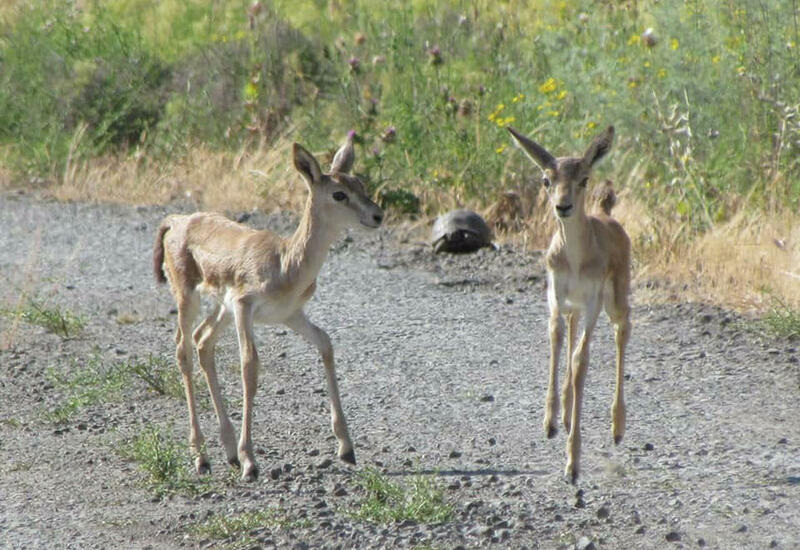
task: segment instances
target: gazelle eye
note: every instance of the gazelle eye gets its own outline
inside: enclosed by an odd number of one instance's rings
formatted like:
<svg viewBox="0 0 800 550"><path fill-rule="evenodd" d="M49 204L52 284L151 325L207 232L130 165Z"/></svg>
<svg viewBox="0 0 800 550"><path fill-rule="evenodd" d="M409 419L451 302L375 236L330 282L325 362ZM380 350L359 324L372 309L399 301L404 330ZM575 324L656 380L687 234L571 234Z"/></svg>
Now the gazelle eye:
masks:
<svg viewBox="0 0 800 550"><path fill-rule="evenodd" d="M551 182L549 178L547 177L543 177L543 180L542 180L544 187L549 188L551 184Z"/></svg>
<svg viewBox="0 0 800 550"><path fill-rule="evenodd" d="M585 188L587 186L588 182L588 177L584 177L580 182L579 185L581 188Z"/></svg>
<svg viewBox="0 0 800 550"><path fill-rule="evenodd" d="M337 191L332 194L334 201L340 202L348 200L348 198L347 194L341 191Z"/></svg>

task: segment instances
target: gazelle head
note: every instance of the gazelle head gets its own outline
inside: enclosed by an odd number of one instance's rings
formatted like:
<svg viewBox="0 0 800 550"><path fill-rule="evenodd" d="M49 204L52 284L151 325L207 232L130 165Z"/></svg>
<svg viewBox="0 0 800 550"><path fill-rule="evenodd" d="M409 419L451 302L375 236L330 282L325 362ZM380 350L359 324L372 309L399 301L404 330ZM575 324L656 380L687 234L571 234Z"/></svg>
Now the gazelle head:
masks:
<svg viewBox="0 0 800 550"><path fill-rule="evenodd" d="M521 134L509 126L508 129L514 139L526 153L543 171L543 183L547 190L555 214L558 219L565 219L576 214L583 215L584 209L585 192L592 167L610 150L614 135L614 127L610 126L595 138L581 157L554 157L543 147L529 138Z"/></svg>
<svg viewBox="0 0 800 550"><path fill-rule="evenodd" d="M361 180L357 177L348 173L352 167L354 159L352 148L352 139L348 140L336 154L329 173L323 173L317 161L311 153L296 142L293 146L293 159L295 167L303 176L308 186L313 208L317 209L318 214L325 217L327 223L342 228L361 224L367 227L376 228L383 222L383 210L370 199Z"/></svg>

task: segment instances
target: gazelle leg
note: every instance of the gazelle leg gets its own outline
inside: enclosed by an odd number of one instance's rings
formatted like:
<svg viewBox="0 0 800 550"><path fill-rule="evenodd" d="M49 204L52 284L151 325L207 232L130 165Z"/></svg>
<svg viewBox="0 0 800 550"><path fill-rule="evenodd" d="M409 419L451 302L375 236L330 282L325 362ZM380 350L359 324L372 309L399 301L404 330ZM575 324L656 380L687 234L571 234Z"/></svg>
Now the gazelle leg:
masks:
<svg viewBox="0 0 800 550"><path fill-rule="evenodd" d="M257 388L259 361L253 333L253 310L251 304L244 301L238 301L234 307L234 316L240 351L241 371L243 390L243 409L241 430L238 447L238 456L242 471L242 479L249 481L256 481L259 471L254 456L251 435L253 408L253 403Z"/></svg>
<svg viewBox="0 0 800 550"><path fill-rule="evenodd" d="M581 448L580 419L585 379L588 367L590 342L591 337L598 318L600 305L599 292L594 299L589 300L586 305L584 330L574 354L571 380L573 396L573 402L571 412L571 427L567 442L567 462L565 470L565 475L570 482L574 484L577 480L579 473L579 463Z"/></svg>
<svg viewBox="0 0 800 550"><path fill-rule="evenodd" d="M230 318L224 306L218 303L213 312L195 329L193 336L196 345L200 365L204 373L220 428L220 440L225 450L227 459L229 463L238 467L239 464L235 432L228 416L218 381L215 363L215 347L219 334L228 324Z"/></svg>
<svg viewBox="0 0 800 550"><path fill-rule="evenodd" d="M326 332L309 321L303 312L299 311L285 322L287 326L302 336L316 347L322 356L330 399L332 428L338 442L338 449L337 456L345 462L352 464L356 463L353 445L349 435L345 418L341 405L340 397L336 377L333 350L330 339Z"/></svg>
<svg viewBox="0 0 800 550"><path fill-rule="evenodd" d="M616 366L615 389L611 410L612 420L612 432L614 443L619 444L624 436L626 425L626 411L623 388L624 380L624 355L630 335L630 309L627 298L626 288L622 285L615 285L614 295L611 301L606 303L606 310L615 328L616 358Z"/></svg>
<svg viewBox="0 0 800 550"><path fill-rule="evenodd" d="M551 438L555 436L557 432L557 427L555 419L558 413L558 403L556 391L558 373L558 367L563 340L564 326L564 321L557 307L551 307L551 313L549 323L550 353L549 376L546 400L545 414L543 422L543 426L547 437Z"/></svg>
<svg viewBox="0 0 800 550"><path fill-rule="evenodd" d="M573 372L573 356L575 348L575 340L577 332L577 325L579 317L578 313L571 312L567 314L567 342L566 365L566 371L562 391L562 423L567 433L571 432L571 418L573 403L572 372Z"/></svg>
<svg viewBox="0 0 800 550"><path fill-rule="evenodd" d="M190 451L194 457L195 467L198 474L206 474L210 472L210 466L204 452L204 441L197 415L197 410L192 377L192 355L191 342L189 338L193 321L199 308L199 300L195 292L184 295L180 295L176 298L178 311L178 326L176 334L176 359L181 371L190 418Z"/></svg>

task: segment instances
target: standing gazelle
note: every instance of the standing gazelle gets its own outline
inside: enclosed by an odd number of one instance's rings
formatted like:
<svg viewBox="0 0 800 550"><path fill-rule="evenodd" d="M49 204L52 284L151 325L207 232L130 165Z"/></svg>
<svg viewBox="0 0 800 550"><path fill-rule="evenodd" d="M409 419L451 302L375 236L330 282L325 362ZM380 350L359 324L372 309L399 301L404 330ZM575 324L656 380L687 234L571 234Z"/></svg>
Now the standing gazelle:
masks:
<svg viewBox="0 0 800 550"><path fill-rule="evenodd" d="M540 145L509 127L510 134L544 173L543 181L554 209L557 227L546 256L548 278L549 328L551 351L544 429L549 439L557 432L556 420L558 408L556 391L558 366L564 334L564 315L567 320L567 343L566 374L562 391L562 422L568 433L566 475L570 482L575 483L579 474L580 437L580 416L589 357L589 344L602 305L615 327L616 355L616 385L612 408L612 434L616 445L624 436L626 415L623 394L624 354L630 331L628 294L630 289L630 240L621 225L609 216L613 200L604 205L604 213L596 216L588 215L585 210L586 189L591 169L610 149L615 131L611 126L594 139L582 157L554 157ZM578 346L573 352L580 313L585 315L583 330Z"/></svg>
<svg viewBox="0 0 800 550"><path fill-rule="evenodd" d="M229 220L220 214L202 212L189 215L169 215L159 227L153 253L155 275L158 282L169 280L178 311L176 358L182 374L190 418L190 444L197 472L201 474L211 471L204 449L204 440L198 421L192 379L192 351L189 334L194 341L220 426L220 439L230 464L241 467L242 479L255 480L258 474L251 441L252 409L257 383L259 364L253 330L253 322L286 325L317 347L322 356L331 405L332 427L338 442L338 457L355 465L355 455L340 402L330 337L307 319L302 308L315 292L316 278L332 243L346 227L360 224L372 228L379 227L384 213L367 195L361 181L348 173L355 161L350 138L335 155L330 174L323 174L314 156L296 143L293 148L293 163L307 182L309 194L303 215L292 237L283 238L265 230L255 230ZM215 371L214 348L221 330L230 323L232 316L238 338L243 389L243 411L241 432L237 447L235 431L228 417ZM192 333L193 323L200 309L199 292L212 297L216 303L213 310Z"/></svg>

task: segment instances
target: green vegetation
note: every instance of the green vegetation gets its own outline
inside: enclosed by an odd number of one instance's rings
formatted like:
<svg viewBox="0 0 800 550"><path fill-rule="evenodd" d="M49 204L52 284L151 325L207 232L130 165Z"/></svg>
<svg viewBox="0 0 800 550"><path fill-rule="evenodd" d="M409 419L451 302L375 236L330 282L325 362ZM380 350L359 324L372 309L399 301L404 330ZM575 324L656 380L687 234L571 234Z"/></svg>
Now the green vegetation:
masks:
<svg viewBox="0 0 800 550"><path fill-rule="evenodd" d="M128 441L118 449L119 454L125 458L137 462L140 468L147 476L145 483L152 492L158 497L176 493L192 495L201 493L215 487L214 482L212 478L196 476L192 468L186 445L178 440L170 433L166 433L156 427L147 427L140 433Z"/></svg>
<svg viewBox="0 0 800 550"><path fill-rule="evenodd" d="M84 318L56 305L49 305L37 298L30 298L14 310L0 310L4 316L18 318L28 323L42 327L51 332L65 338L77 335L85 326Z"/></svg>
<svg viewBox="0 0 800 550"><path fill-rule="evenodd" d="M185 399L185 393L183 384L180 378L178 367L163 358L149 355L146 359L133 359L127 363L126 370L146 384L148 388L159 394L169 396L178 399Z"/></svg>
<svg viewBox="0 0 800 550"><path fill-rule="evenodd" d="M47 371L47 379L58 390L62 392L64 396L58 405L47 410L44 415L48 421L60 424L69 422L78 411L101 402L119 401L123 395L125 387L129 384L130 376L122 364L118 363L109 365L105 364L99 355L93 355L82 368L74 368L69 376L55 367L50 367Z"/></svg>
<svg viewBox="0 0 800 550"><path fill-rule="evenodd" d="M776 336L795 340L800 338L800 311L791 307L781 299L773 298L772 305L762 320L763 325L769 334Z"/></svg>
<svg viewBox="0 0 800 550"><path fill-rule="evenodd" d="M230 541L225 547L231 549L248 548L258 543L249 533L256 529L266 528L273 529L289 530L311 526L311 521L307 519L289 519L278 508L245 512L237 515L218 515L189 528L188 532L197 539L226 540Z"/></svg>
<svg viewBox="0 0 800 550"><path fill-rule="evenodd" d="M184 391L175 367L170 368L166 360L150 355L145 360L134 357L126 361L104 362L100 354L93 354L84 366L70 368L69 375L55 367L50 367L47 372L47 378L57 390L64 394L60 404L44 412L47 420L57 423L66 423L79 411L95 404L118 402L130 393L130 388L135 380L141 380L152 391L179 399L184 399Z"/></svg>
<svg viewBox="0 0 800 550"><path fill-rule="evenodd" d="M352 512L353 518L379 523L387 523L408 520L412 520L421 523L437 523L449 521L453 513L452 506L445 501L442 489L435 479L421 475L413 477L407 485L393 482L376 470L369 468L359 474L359 483L366 493L365 497L358 509Z"/></svg>

